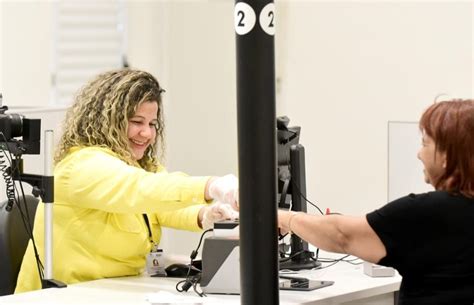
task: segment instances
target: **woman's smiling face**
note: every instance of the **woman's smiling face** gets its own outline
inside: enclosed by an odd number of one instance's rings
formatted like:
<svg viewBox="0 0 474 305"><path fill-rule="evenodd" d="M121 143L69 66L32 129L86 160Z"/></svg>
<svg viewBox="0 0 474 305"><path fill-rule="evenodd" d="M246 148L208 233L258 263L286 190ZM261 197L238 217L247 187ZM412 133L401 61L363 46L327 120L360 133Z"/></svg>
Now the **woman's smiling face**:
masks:
<svg viewBox="0 0 474 305"><path fill-rule="evenodd" d="M157 120L158 104L156 101L149 101L139 104L135 113L129 120L127 134L134 159L139 161L144 155L146 150L149 146L154 144L156 136L158 119Z"/></svg>

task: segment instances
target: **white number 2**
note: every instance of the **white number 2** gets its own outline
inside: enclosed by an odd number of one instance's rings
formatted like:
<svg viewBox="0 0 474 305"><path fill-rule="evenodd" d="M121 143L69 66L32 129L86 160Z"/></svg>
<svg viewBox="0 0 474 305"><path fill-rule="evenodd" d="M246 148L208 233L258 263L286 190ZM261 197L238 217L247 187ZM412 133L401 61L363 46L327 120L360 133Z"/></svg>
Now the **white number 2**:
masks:
<svg viewBox="0 0 474 305"><path fill-rule="evenodd" d="M259 18L259 22L262 29L268 34L273 36L275 33L275 7L274 3L268 3L262 10L260 13Z"/></svg>
<svg viewBox="0 0 474 305"><path fill-rule="evenodd" d="M234 22L235 30L238 35L244 35L248 33L252 30L255 25L256 21L256 15L254 11L251 6L246 3L242 2L238 2L235 6L234 11Z"/></svg>

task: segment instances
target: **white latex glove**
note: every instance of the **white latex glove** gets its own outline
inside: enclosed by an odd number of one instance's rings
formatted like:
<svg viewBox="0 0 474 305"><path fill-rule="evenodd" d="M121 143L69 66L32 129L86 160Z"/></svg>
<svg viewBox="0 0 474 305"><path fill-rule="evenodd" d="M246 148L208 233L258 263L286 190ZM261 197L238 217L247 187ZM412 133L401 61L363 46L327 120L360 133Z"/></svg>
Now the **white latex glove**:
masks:
<svg viewBox="0 0 474 305"><path fill-rule="evenodd" d="M212 197L217 202L230 204L237 211L239 207L238 200L238 179L234 175L230 174L225 176L215 178L211 182L208 189L210 197Z"/></svg>
<svg viewBox="0 0 474 305"><path fill-rule="evenodd" d="M203 213L202 222L202 226L204 230L212 228L214 223L218 221L225 220L233 220L239 217L239 213L235 210L228 204L225 204L220 202L216 202L203 208L205 209Z"/></svg>

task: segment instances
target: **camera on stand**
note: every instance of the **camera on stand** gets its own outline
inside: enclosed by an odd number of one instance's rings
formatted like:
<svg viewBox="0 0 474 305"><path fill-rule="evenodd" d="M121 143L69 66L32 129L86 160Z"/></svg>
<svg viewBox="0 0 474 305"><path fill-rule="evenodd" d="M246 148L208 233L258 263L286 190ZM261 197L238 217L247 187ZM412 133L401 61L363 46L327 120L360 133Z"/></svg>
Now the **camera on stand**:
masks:
<svg viewBox="0 0 474 305"><path fill-rule="evenodd" d="M6 113L9 107L1 105L2 97L0 93L0 148L3 152L0 156L0 170L4 177L7 188L6 193L8 201L6 208L7 212L11 210L15 200L14 190L12 180L29 183L33 188L32 194L36 197L40 196L46 202L52 202L53 178L48 177L23 173L23 159L20 157L24 154L29 154L36 155L40 154L40 145L41 119L29 119L20 114L12 113ZM10 162L8 168L6 162Z"/></svg>
<svg viewBox="0 0 474 305"><path fill-rule="evenodd" d="M20 210L21 207L17 198L20 194L16 194L14 181L25 182L33 186L32 194L36 197L40 196L44 205L44 222L45 226L44 241L44 254L45 262L43 275L42 266L38 256L36 256L39 274L43 288L58 287L58 288L67 287L64 283L53 279L52 252L53 236L52 232L53 216L52 204L54 201L54 183L52 153L53 149L53 130L45 130L45 148L43 152L45 156L44 169L44 175L26 174L23 171L23 161L21 157L24 154L40 154L40 143L41 123L41 119L27 119L23 115L11 113L5 113L9 108L2 105L2 96L0 92L0 171L5 181L6 187L7 202L6 211L10 211L15 203ZM34 244L33 234L29 236ZM23 188L21 188L23 194Z"/></svg>
<svg viewBox="0 0 474 305"><path fill-rule="evenodd" d="M12 155L33 154L40 154L40 143L41 119L27 119L22 115L14 113L4 113L8 110L7 106L0 106L0 140L1 149L9 151ZM1 93L0 95L0 105L1 105Z"/></svg>

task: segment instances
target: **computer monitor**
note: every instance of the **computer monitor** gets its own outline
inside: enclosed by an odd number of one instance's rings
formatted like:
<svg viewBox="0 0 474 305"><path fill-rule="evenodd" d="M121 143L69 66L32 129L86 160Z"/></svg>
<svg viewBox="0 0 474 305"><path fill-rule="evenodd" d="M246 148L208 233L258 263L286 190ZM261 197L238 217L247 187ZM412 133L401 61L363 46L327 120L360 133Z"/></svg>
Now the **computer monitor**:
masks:
<svg viewBox="0 0 474 305"><path fill-rule="evenodd" d="M299 139L301 128L297 126L288 128L289 118L285 116L277 118L277 152L278 164L277 168L278 190L278 208L304 212L307 212L306 197L305 158L305 153L303 145L299 144ZM292 270L311 269L322 265L314 259L314 254L308 250L308 244L296 235L292 233L290 241L291 251L289 256L280 260L280 269L288 269Z"/></svg>
<svg viewBox="0 0 474 305"><path fill-rule="evenodd" d="M277 151L278 165L277 169L278 183L278 208L290 209L292 200L291 197L292 192L290 166L290 152L292 146L298 144L301 127L288 127L289 119L286 117L277 117Z"/></svg>

